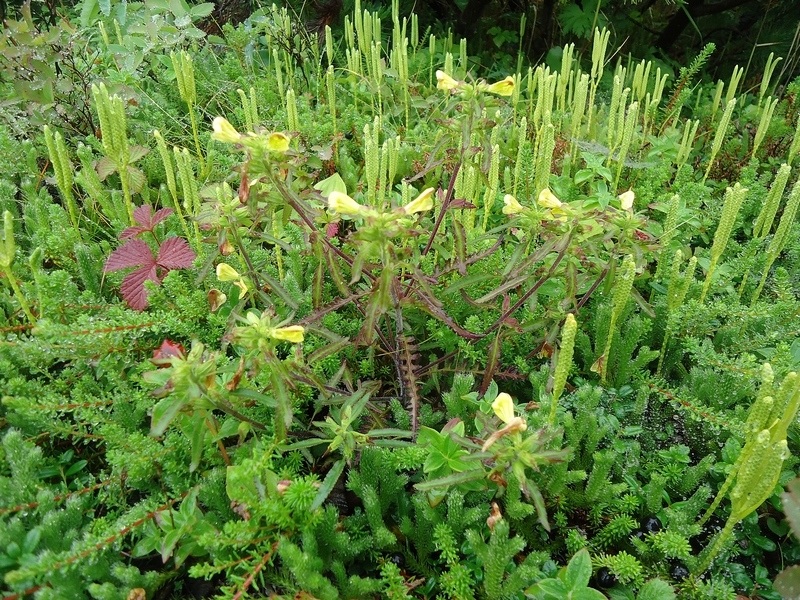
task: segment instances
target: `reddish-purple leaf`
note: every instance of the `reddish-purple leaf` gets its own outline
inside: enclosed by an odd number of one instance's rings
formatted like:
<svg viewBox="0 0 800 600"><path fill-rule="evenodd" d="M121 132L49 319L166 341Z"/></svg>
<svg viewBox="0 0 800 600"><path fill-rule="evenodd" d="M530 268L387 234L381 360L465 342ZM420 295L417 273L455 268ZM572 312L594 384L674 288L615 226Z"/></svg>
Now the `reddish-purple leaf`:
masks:
<svg viewBox="0 0 800 600"><path fill-rule="evenodd" d="M161 345L153 354L152 362L160 366L166 366L170 364L173 357L184 358L186 353L185 349L182 344L168 339L164 339Z"/></svg>
<svg viewBox="0 0 800 600"><path fill-rule="evenodd" d="M151 205L142 205L134 209L133 215L134 219L139 225L126 228L119 236L121 240L129 239L137 236L144 232L153 231L158 223L164 220L173 213L173 209L169 208L162 208L153 214Z"/></svg>
<svg viewBox="0 0 800 600"><path fill-rule="evenodd" d="M189 246L185 239L177 237L166 238L160 246L156 263L161 267L167 269L178 269L191 267L196 256Z"/></svg>
<svg viewBox="0 0 800 600"><path fill-rule="evenodd" d="M153 227L164 220L174 212L172 208L162 208L157 211L153 216L151 222Z"/></svg>
<svg viewBox="0 0 800 600"><path fill-rule="evenodd" d="M119 239L124 241L125 240L137 237L140 234L151 230L146 227L140 226L132 226L127 228L119 235Z"/></svg>
<svg viewBox="0 0 800 600"><path fill-rule="evenodd" d="M173 208L163 208L153 213L150 205L146 204L140 206L135 209L133 215L136 222L145 227L152 229L159 223L167 218L173 212Z"/></svg>
<svg viewBox="0 0 800 600"><path fill-rule="evenodd" d="M141 266L149 268L154 268L157 264L149 247L143 240L137 239L132 239L113 251L107 260L104 268L104 272L114 271L132 267L137 267Z"/></svg>
<svg viewBox="0 0 800 600"><path fill-rule="evenodd" d="M147 291L145 287L145 281L150 280L158 283L157 266L154 264L144 266L126 275L121 284L120 291L123 297L131 308L141 311L147 307Z"/></svg>

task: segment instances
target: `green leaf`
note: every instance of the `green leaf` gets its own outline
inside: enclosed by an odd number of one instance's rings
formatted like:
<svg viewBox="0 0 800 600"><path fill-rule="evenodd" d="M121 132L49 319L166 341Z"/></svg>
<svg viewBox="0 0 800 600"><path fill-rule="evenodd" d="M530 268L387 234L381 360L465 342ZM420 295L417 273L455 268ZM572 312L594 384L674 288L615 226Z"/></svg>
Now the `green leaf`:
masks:
<svg viewBox="0 0 800 600"><path fill-rule="evenodd" d="M599 591L592 588L585 588L577 590L573 590L570 596L571 600L606 600L606 596Z"/></svg>
<svg viewBox="0 0 800 600"><path fill-rule="evenodd" d="M188 5L181 0L170 0L169 3L170 12L177 18L185 16L188 14Z"/></svg>
<svg viewBox="0 0 800 600"><path fill-rule="evenodd" d="M572 558L568 564L565 571L563 580L568 588L573 590L587 587L592 573L592 565L591 558L588 551L584 548L577 552Z"/></svg>
<svg viewBox="0 0 800 600"><path fill-rule="evenodd" d="M206 434L205 416L202 411L198 411L193 416L191 423L191 461L189 471L194 472L200 464L202 456Z"/></svg>
<svg viewBox="0 0 800 600"><path fill-rule="evenodd" d="M393 428L387 428L385 429L374 429L369 431L367 435L371 437L387 436L404 437L412 437L412 432L405 430Z"/></svg>
<svg viewBox="0 0 800 600"><path fill-rule="evenodd" d="M139 169L132 166L127 167L130 189L131 193L137 194L141 192L147 182L146 175Z"/></svg>
<svg viewBox="0 0 800 600"><path fill-rule="evenodd" d="M98 0L85 0L82 4L81 13L80 12L79 22L82 28L88 28L95 20L99 11Z"/></svg>
<svg viewBox="0 0 800 600"><path fill-rule="evenodd" d="M535 595L543 594L543 598L552 598L558 600L563 600L569 597L570 591L567 585L561 580L553 578L549 578L538 582L529 592L533 591L534 593L539 592Z"/></svg>
<svg viewBox="0 0 800 600"><path fill-rule="evenodd" d="M111 0L100 0L98 5L101 13L106 17L110 16L111 8Z"/></svg>
<svg viewBox="0 0 800 600"><path fill-rule="evenodd" d="M344 469L346 463L344 459L339 459L328 472L319 489L311 505L309 510L313 511L319 508L327 498L333 489L336 483L339 479Z"/></svg>
<svg viewBox="0 0 800 600"><path fill-rule="evenodd" d="M272 397L252 389L237 389L229 395L249 400L254 400L260 405L273 408L277 406L277 402L274 397Z"/></svg>
<svg viewBox="0 0 800 600"><path fill-rule="evenodd" d="M286 450L293 450L307 448L312 447L318 445L330 443L333 440L329 439L318 439L307 439L292 443L285 447Z"/></svg>
<svg viewBox="0 0 800 600"><path fill-rule="evenodd" d="M151 435L156 436L162 435L171 422L181 410L185 406L186 402L179 396L171 395L160 400L156 405L153 410L151 425Z"/></svg>
<svg viewBox="0 0 800 600"><path fill-rule="evenodd" d="M210 2L199 4L191 8L189 12L193 20L198 20L204 18L208 16L213 12L214 8L214 3Z"/></svg>
<svg viewBox="0 0 800 600"><path fill-rule="evenodd" d="M313 187L321 193L326 198L334 191L347 194L347 190L345 182L338 173L334 173L333 175L316 183Z"/></svg>
<svg viewBox="0 0 800 600"><path fill-rule="evenodd" d="M484 478L484 472L480 469L471 469L466 471L452 474L447 476L416 484L414 487L420 491L426 491L446 486L456 485L473 482Z"/></svg>
<svg viewBox="0 0 800 600"><path fill-rule="evenodd" d="M88 463L86 460L80 460L72 464L66 471L64 476L69 477L76 474L85 468Z"/></svg>
<svg viewBox="0 0 800 600"><path fill-rule="evenodd" d="M637 597L637 600L675 600L676 596L672 586L665 582L659 579L652 579L645 584L640 590Z"/></svg>

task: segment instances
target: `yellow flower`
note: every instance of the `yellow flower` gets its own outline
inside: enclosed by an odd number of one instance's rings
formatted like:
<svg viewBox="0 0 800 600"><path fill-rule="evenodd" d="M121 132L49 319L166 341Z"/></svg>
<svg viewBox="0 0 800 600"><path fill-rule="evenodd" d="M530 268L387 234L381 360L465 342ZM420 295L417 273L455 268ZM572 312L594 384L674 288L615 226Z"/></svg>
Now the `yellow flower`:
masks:
<svg viewBox="0 0 800 600"><path fill-rule="evenodd" d="M273 329L270 333L270 337L277 340L286 341L293 343L302 343L304 339L304 329L302 326L294 325L293 326L281 327Z"/></svg>
<svg viewBox="0 0 800 600"><path fill-rule="evenodd" d="M485 91L494 94L501 96L511 96L513 93L515 84L513 76L508 76L502 80L489 85L485 87Z"/></svg>
<svg viewBox="0 0 800 600"><path fill-rule="evenodd" d="M514 405L513 400L509 394L500 392L492 404L492 407L495 413L505 424L505 426L492 434L484 443L481 451L485 451L490 447L498 440L506 435L513 433L521 432L527 430L527 424L524 418L514 415Z"/></svg>
<svg viewBox="0 0 800 600"><path fill-rule="evenodd" d="M356 216L364 214L370 209L358 203L344 192L332 191L328 197L328 207L331 212L351 216Z"/></svg>
<svg viewBox="0 0 800 600"><path fill-rule="evenodd" d="M517 214L523 211L524 207L517 201L515 197L507 193L504 197L504 206L502 210L503 214L508 215L512 215Z"/></svg>
<svg viewBox="0 0 800 600"><path fill-rule="evenodd" d="M241 291L242 296L247 292L248 288L242 277L234 268L229 265L224 263L219 263L216 268L216 274L219 281L226 282L233 282Z"/></svg>
<svg viewBox="0 0 800 600"><path fill-rule="evenodd" d="M628 191L624 192L618 196L620 201L620 205L623 210L632 211L633 205L635 199L635 195L631 188Z"/></svg>
<svg viewBox="0 0 800 600"><path fill-rule="evenodd" d="M540 193L538 197L537 202L541 207L545 208L554 209L558 209L562 207L562 203L552 192L549 188L544 188Z"/></svg>
<svg viewBox="0 0 800 600"><path fill-rule="evenodd" d="M266 141L267 147L271 152L280 153L284 153L289 149L290 138L283 133L277 132L273 132L268 135Z"/></svg>
<svg viewBox="0 0 800 600"><path fill-rule="evenodd" d="M440 70L436 70L437 85L437 89L448 91L452 91L461 87L462 83L457 81L449 75L444 72Z"/></svg>
<svg viewBox="0 0 800 600"><path fill-rule="evenodd" d="M433 202L432 197L435 189L432 187L426 189L415 199L403 207L404 212L407 214L414 214L414 213L427 211L433 208Z"/></svg>
<svg viewBox="0 0 800 600"><path fill-rule="evenodd" d="M492 404L492 407L495 413L504 423L509 424L514 418L514 405L513 400L508 393L502 392L496 398Z"/></svg>
<svg viewBox="0 0 800 600"><path fill-rule="evenodd" d="M224 117L215 117L212 124L213 132L211 138L224 143L236 143L241 140L242 136Z"/></svg>

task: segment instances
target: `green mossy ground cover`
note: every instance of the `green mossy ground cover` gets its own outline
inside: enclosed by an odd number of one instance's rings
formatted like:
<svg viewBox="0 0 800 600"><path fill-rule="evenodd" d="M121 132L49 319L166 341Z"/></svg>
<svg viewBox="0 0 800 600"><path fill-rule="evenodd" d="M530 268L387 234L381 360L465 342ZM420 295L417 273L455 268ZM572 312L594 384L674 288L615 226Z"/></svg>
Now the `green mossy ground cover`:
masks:
<svg viewBox="0 0 800 600"><path fill-rule="evenodd" d="M752 90L736 76L715 86L697 84L711 47L673 77L655 65L615 55L607 31L597 31L589 56L566 47L559 70L541 66L486 82L471 60L467 43L424 35L413 16L385 19L356 7L339 36L312 37L280 8L262 9L244 25L207 40L195 26L210 6L87 4L81 15L48 28L28 18L8 23L0 48L4 76L0 150L0 205L4 226L0 248L0 590L4 599L323 598L599 598L651 600L791 596L800 550L789 524L796 524L800 346L799 83L773 98L775 59Z"/></svg>

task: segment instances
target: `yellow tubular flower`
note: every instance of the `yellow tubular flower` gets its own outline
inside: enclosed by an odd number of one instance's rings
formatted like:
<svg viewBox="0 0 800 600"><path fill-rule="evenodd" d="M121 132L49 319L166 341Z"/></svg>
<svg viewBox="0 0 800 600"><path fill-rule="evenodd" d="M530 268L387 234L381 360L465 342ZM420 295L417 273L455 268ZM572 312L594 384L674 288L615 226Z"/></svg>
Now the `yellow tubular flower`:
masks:
<svg viewBox="0 0 800 600"><path fill-rule="evenodd" d="M508 424L514 419L514 405L513 400L508 393L503 392L498 395L492 404L492 408L497 416L505 423Z"/></svg>
<svg viewBox="0 0 800 600"><path fill-rule="evenodd" d="M368 210L365 206L361 205L349 196L341 192L333 191L328 197L328 207L331 212L343 215L356 216L363 214Z"/></svg>
<svg viewBox="0 0 800 600"><path fill-rule="evenodd" d="M241 140L242 136L224 117L216 117L213 121L212 126L213 130L212 139L225 143L236 143Z"/></svg>
<svg viewBox="0 0 800 600"><path fill-rule="evenodd" d="M501 96L512 96L514 89L514 80L512 76L508 76L502 80L489 85L485 89L487 92Z"/></svg>
<svg viewBox="0 0 800 600"><path fill-rule="evenodd" d="M537 202L540 206L544 208L555 209L562 207L562 203L552 192L549 188L544 188L540 193L538 197Z"/></svg>
<svg viewBox="0 0 800 600"><path fill-rule="evenodd" d="M216 275L219 281L227 282L234 281L241 278L240 274L232 267L230 265L223 263L219 263L216 268Z"/></svg>
<svg viewBox="0 0 800 600"><path fill-rule="evenodd" d="M219 281L226 282L233 282L241 291L242 296L247 293L248 288L242 277L234 268L229 265L224 263L219 263L216 268L216 274Z"/></svg>
<svg viewBox="0 0 800 600"><path fill-rule="evenodd" d="M512 215L517 214L523 211L524 207L517 201L515 197L507 193L504 197L504 206L502 210L503 214L508 215Z"/></svg>
<svg viewBox="0 0 800 600"><path fill-rule="evenodd" d="M415 199L403 207L404 212L407 214L414 214L414 213L427 211L433 208L433 202L432 197L435 189L432 187L426 189Z"/></svg>
<svg viewBox="0 0 800 600"><path fill-rule="evenodd" d="M635 195L631 188L628 191L624 192L618 196L620 203L622 209L628 211L632 211L633 205L635 199Z"/></svg>
<svg viewBox="0 0 800 600"><path fill-rule="evenodd" d="M273 329L270 333L270 337L277 340L286 341L293 343L302 343L304 339L304 327L297 325L282 327Z"/></svg>
<svg viewBox="0 0 800 600"><path fill-rule="evenodd" d="M460 88L462 84L441 70L436 70L437 85L437 89L447 91L451 91Z"/></svg>
<svg viewBox="0 0 800 600"><path fill-rule="evenodd" d="M267 136L267 147L271 152L280 153L284 153L288 150L290 141L289 137L283 133L277 132L273 132Z"/></svg>

